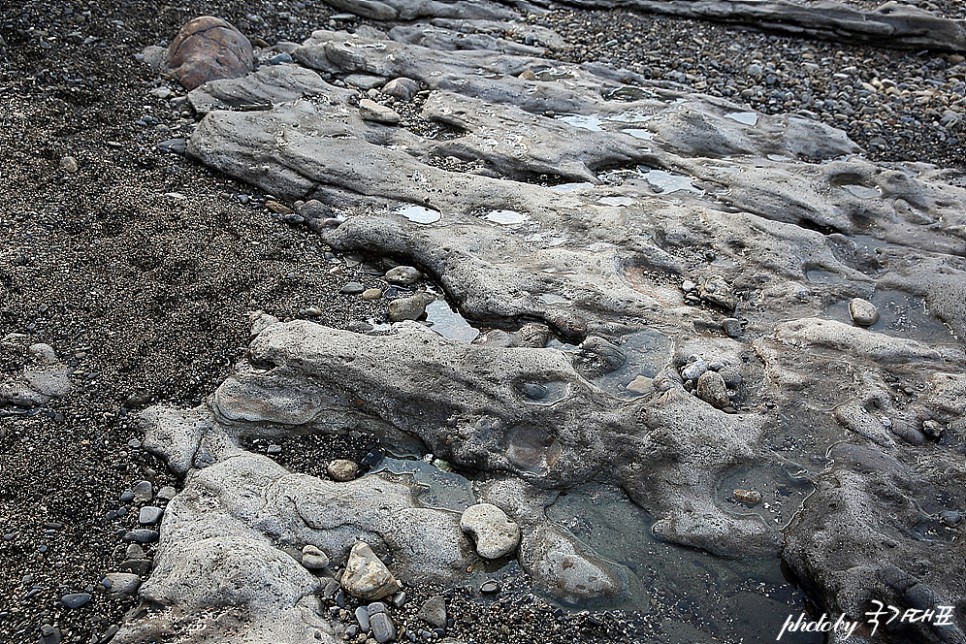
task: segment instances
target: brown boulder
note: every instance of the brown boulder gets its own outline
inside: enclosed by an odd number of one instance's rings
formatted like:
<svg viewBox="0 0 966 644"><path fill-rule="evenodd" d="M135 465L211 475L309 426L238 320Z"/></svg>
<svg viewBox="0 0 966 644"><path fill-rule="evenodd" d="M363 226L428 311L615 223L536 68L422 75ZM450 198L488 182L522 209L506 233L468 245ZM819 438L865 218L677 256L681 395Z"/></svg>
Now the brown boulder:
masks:
<svg viewBox="0 0 966 644"><path fill-rule="evenodd" d="M254 58L251 42L230 23L212 16L201 16L190 21L182 27L168 48L166 66L169 73L186 89L191 90L210 80L241 77L254 69Z"/></svg>

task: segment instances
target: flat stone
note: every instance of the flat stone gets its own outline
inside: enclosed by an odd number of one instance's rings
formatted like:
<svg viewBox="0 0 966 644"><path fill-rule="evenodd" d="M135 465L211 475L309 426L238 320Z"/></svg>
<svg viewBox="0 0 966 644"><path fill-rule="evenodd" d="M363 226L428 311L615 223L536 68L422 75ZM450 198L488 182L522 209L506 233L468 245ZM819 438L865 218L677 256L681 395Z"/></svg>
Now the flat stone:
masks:
<svg viewBox="0 0 966 644"><path fill-rule="evenodd" d="M131 541L142 544L156 543L159 539L159 534L157 530L142 528L131 530L125 533L124 538L127 541Z"/></svg>
<svg viewBox="0 0 966 644"><path fill-rule="evenodd" d="M378 288L372 288L364 290L361 295L361 299L367 301L372 301L377 300L382 298L383 294L382 290Z"/></svg>
<svg viewBox="0 0 966 644"><path fill-rule="evenodd" d="M430 625L437 628L445 628L447 625L447 615L445 598L441 595L434 595L425 601L418 612L417 616Z"/></svg>
<svg viewBox="0 0 966 644"><path fill-rule="evenodd" d="M142 525L153 525L159 522L164 512L162 508L155 506L145 506L140 509L138 519Z"/></svg>
<svg viewBox="0 0 966 644"><path fill-rule="evenodd" d="M119 566L119 570L123 573L129 573L137 576L141 576L149 574L153 568L153 560L141 557L137 558L129 558L124 560Z"/></svg>
<svg viewBox="0 0 966 644"><path fill-rule="evenodd" d="M627 384L626 389L632 393L645 394L653 390L653 379L646 376L638 376L633 380Z"/></svg>
<svg viewBox="0 0 966 644"><path fill-rule="evenodd" d="M358 282L348 282L340 289L340 293L350 295L357 295L363 293L366 289L364 285Z"/></svg>
<svg viewBox="0 0 966 644"><path fill-rule="evenodd" d="M760 492L754 490L740 489L736 489L733 494L736 500L745 505L752 507L757 505L762 501L762 496Z"/></svg>
<svg viewBox="0 0 966 644"><path fill-rule="evenodd" d="M144 503L152 500L153 496L153 484L149 481L143 480L136 483L133 489L134 495L134 500L139 503Z"/></svg>
<svg viewBox="0 0 966 644"><path fill-rule="evenodd" d="M369 545L363 542L358 542L351 549L341 583L343 589L350 595L365 600L379 600L390 596L401 589L401 585L379 558L375 554Z"/></svg>
<svg viewBox="0 0 966 644"><path fill-rule="evenodd" d="M67 594L61 597L62 602L68 609L78 609L88 604L92 598L91 594L86 592L82 592L80 593L73 593Z"/></svg>
<svg viewBox="0 0 966 644"><path fill-rule="evenodd" d="M867 327L876 323L879 318L879 312L876 306L867 300L860 298L852 298L849 303L849 310L852 321L857 325Z"/></svg>
<svg viewBox="0 0 966 644"><path fill-rule="evenodd" d="M398 124L401 120L400 115L390 108L377 103L370 99L362 99L359 103L359 112L361 117L365 120L385 124L393 125Z"/></svg>
<svg viewBox="0 0 966 644"><path fill-rule="evenodd" d="M367 607L363 606L360 606L353 612L360 629L364 633L370 631L369 613Z"/></svg>
<svg viewBox="0 0 966 644"><path fill-rule="evenodd" d="M374 639L381 644L396 640L396 630L393 622L385 611L373 613L370 605L369 613L370 628Z"/></svg>
<svg viewBox="0 0 966 644"><path fill-rule="evenodd" d="M472 536L476 544L477 553L482 557L488 559L496 559L507 556L515 551L520 542L521 534L519 526L514 522L498 507L487 503L481 503L469 507L463 512L460 523L461 529Z"/></svg>
<svg viewBox="0 0 966 644"><path fill-rule="evenodd" d="M423 279L422 273L416 268L409 266L396 266L386 272L384 278L388 283L405 286L411 285Z"/></svg>

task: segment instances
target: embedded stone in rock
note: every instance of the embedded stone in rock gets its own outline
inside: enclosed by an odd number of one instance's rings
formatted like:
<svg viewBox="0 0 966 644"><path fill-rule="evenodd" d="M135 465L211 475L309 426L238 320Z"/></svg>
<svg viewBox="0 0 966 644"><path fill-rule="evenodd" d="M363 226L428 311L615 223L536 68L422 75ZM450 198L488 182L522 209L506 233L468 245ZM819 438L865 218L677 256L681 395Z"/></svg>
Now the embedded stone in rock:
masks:
<svg viewBox="0 0 966 644"><path fill-rule="evenodd" d="M317 416L321 408L321 394L304 383L292 383L282 379L256 378L249 374L238 374L222 383L212 397L211 406L226 419L233 421L278 423L285 425L300 425L309 422Z"/></svg>
<svg viewBox="0 0 966 644"><path fill-rule="evenodd" d="M366 600L379 600L390 596L402 588L401 584L365 542L359 542L352 547L341 582L343 589L349 594L355 597Z"/></svg>
<svg viewBox="0 0 966 644"><path fill-rule="evenodd" d="M496 559L507 556L514 552L519 544L521 536L521 532L519 526L507 517L503 510L491 504L483 503L469 507L463 512L460 523L461 529L472 536L476 543L477 553L482 557L488 559Z"/></svg>
<svg viewBox="0 0 966 644"><path fill-rule="evenodd" d="M173 77L186 89L191 90L210 80L241 77L254 69L254 59L251 43L240 31L224 20L211 16L203 16L192 20L182 27L168 48L166 65Z"/></svg>
<svg viewBox="0 0 966 644"><path fill-rule="evenodd" d="M698 287L698 294L701 299L715 306L717 306L727 311L734 311L737 305L737 298L732 287L725 279L717 275L709 277L701 282Z"/></svg>
<svg viewBox="0 0 966 644"><path fill-rule="evenodd" d="M359 471L359 467L357 463L348 459L335 459L327 464L326 471L327 475L336 482L346 482L355 479Z"/></svg>
<svg viewBox="0 0 966 644"><path fill-rule="evenodd" d="M617 370L625 363L626 357L622 349L618 346L600 337L588 337L579 347L575 359L575 366L578 372L586 378L595 378Z"/></svg>
<svg viewBox="0 0 966 644"><path fill-rule="evenodd" d="M390 108L377 103L370 99L362 99L359 103L359 111L360 115L364 120L391 125L398 124L401 120L400 115Z"/></svg>
<svg viewBox="0 0 966 644"><path fill-rule="evenodd" d="M384 279L391 284L401 285L406 286L411 285L423 279L422 273L415 268L408 266L396 266L385 273Z"/></svg>
<svg viewBox="0 0 966 644"><path fill-rule="evenodd" d="M310 570L321 570L325 568L329 565L329 559L326 554L314 545L308 544L302 548L301 564L306 568Z"/></svg>
<svg viewBox="0 0 966 644"><path fill-rule="evenodd" d="M860 298L852 298L849 303L849 310L851 318L856 325L867 327L872 325L879 320L879 312L876 306L867 300Z"/></svg>
<svg viewBox="0 0 966 644"><path fill-rule="evenodd" d="M696 385L696 390L698 397L718 409L722 409L730 405L730 401L726 384L723 377L717 372L708 370L698 378Z"/></svg>
<svg viewBox="0 0 966 644"><path fill-rule="evenodd" d="M409 297L393 300L389 305L388 312L390 321L397 322L408 320L417 320L425 314L426 307L432 302L436 300L435 296L431 294L423 292Z"/></svg>

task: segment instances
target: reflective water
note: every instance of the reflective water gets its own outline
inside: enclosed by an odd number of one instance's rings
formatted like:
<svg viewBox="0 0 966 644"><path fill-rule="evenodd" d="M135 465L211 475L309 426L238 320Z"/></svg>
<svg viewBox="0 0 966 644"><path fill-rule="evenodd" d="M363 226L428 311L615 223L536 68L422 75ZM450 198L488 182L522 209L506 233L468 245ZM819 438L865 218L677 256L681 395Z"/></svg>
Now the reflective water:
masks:
<svg viewBox="0 0 966 644"><path fill-rule="evenodd" d="M476 339L479 335L479 331L470 325L458 311L453 310L445 300L439 299L426 306L426 321L433 331L448 339L469 343Z"/></svg>
<svg viewBox="0 0 966 644"><path fill-rule="evenodd" d="M957 342L956 338L949 327L930 315L923 298L897 290L878 289L867 299L877 307L880 316L878 321L868 329L896 337L934 343ZM845 299L830 307L826 312L827 317L843 322L852 323L849 311L849 300Z"/></svg>
<svg viewBox="0 0 966 644"><path fill-rule="evenodd" d="M725 117L745 125L754 126L758 123L758 113L749 111L744 112L734 112L725 114Z"/></svg>
<svg viewBox="0 0 966 644"><path fill-rule="evenodd" d="M417 205L409 205L398 208L395 212L405 217L414 223L427 224L433 223L441 219L441 213L436 210Z"/></svg>
<svg viewBox="0 0 966 644"><path fill-rule="evenodd" d="M652 169L644 173L645 178L650 186L658 192L662 194L668 194L680 191L702 194L704 192L694 186L690 177L669 173L665 171L656 169Z"/></svg>
<svg viewBox="0 0 966 644"><path fill-rule="evenodd" d="M602 131L602 126L603 121L599 116L593 115L566 115L557 117L560 120L574 127L591 131Z"/></svg>
<svg viewBox="0 0 966 644"><path fill-rule="evenodd" d="M623 132L635 138L643 140L651 140L653 137L653 133L647 130L635 128L627 128L620 130Z"/></svg>
<svg viewBox="0 0 966 644"><path fill-rule="evenodd" d="M527 215L511 210L493 210L483 217L486 220L501 225L514 225L523 223L529 219Z"/></svg>

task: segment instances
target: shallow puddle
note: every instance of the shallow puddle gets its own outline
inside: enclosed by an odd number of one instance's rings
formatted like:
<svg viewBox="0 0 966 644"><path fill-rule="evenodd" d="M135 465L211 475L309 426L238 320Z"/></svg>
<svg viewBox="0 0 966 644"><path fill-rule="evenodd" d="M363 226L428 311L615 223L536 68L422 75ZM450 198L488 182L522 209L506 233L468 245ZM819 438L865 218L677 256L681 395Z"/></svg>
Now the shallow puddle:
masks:
<svg viewBox="0 0 966 644"><path fill-rule="evenodd" d="M471 481L459 474L446 471L425 460L401 458L384 455L371 465L370 474L386 473L398 476L410 476L418 489L415 499L423 507L461 512L476 502L473 494Z"/></svg>
<svg viewBox="0 0 966 644"><path fill-rule="evenodd" d="M774 641L786 619L804 611L805 596L783 578L779 559L770 557L730 560L714 557L700 551L662 542L652 537L650 517L615 487L589 482L560 495L546 510L548 518L567 530L599 555L625 566L641 580L641 586L650 590L649 614L663 621L652 642L704 642L708 641L747 642ZM784 633L782 642L817 644L824 640L820 635ZM642 606L629 605L620 608L634 609ZM685 633L690 639L677 639Z"/></svg>
<svg viewBox="0 0 966 644"><path fill-rule="evenodd" d="M445 300L439 299L426 306L426 321L432 330L447 339L469 343L476 339L479 335L479 331L470 325L458 311L453 310Z"/></svg>
<svg viewBox="0 0 966 644"><path fill-rule="evenodd" d="M958 341L952 332L946 325L929 315L924 300L920 297L900 291L879 289L868 299L877 307L880 316L878 321L868 329L901 338L917 340L930 343L949 343ZM849 300L844 300L828 307L826 314L829 318L848 323L852 322L849 310Z"/></svg>
<svg viewBox="0 0 966 644"><path fill-rule="evenodd" d="M758 113L749 111L743 112L734 112L725 114L725 118L728 118L744 125L752 126L756 126L758 121Z"/></svg>
<svg viewBox="0 0 966 644"><path fill-rule="evenodd" d="M523 223L529 219L528 215L511 210L494 210L485 215L484 219L492 223L506 226L519 224Z"/></svg>
<svg viewBox="0 0 966 644"><path fill-rule="evenodd" d="M591 131L602 131L603 120L599 116L593 115L566 115L564 116L559 116L558 119L574 127Z"/></svg>
<svg viewBox="0 0 966 644"><path fill-rule="evenodd" d="M417 205L410 205L399 208L395 212L405 217L410 221L421 224L429 224L437 222L441 219L441 213L436 210Z"/></svg>
<svg viewBox="0 0 966 644"><path fill-rule="evenodd" d="M636 128L627 128L620 131L625 133L635 138L642 140L651 140L653 137L653 133L647 130Z"/></svg>
<svg viewBox="0 0 966 644"><path fill-rule="evenodd" d="M643 173L646 180L651 187L657 192L661 194L669 194L681 191L699 194L703 194L703 191L694 186L690 177L669 173L665 171L656 169L652 169Z"/></svg>

